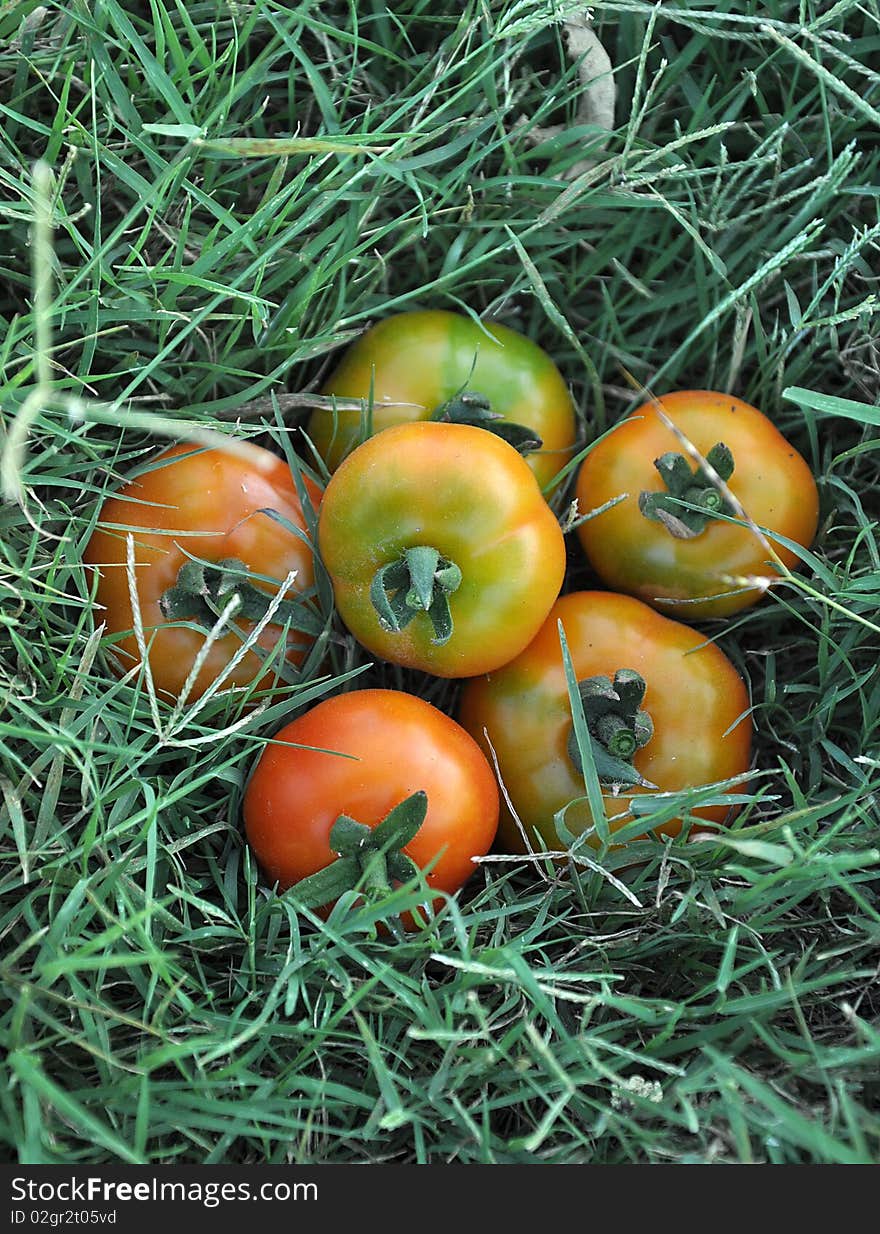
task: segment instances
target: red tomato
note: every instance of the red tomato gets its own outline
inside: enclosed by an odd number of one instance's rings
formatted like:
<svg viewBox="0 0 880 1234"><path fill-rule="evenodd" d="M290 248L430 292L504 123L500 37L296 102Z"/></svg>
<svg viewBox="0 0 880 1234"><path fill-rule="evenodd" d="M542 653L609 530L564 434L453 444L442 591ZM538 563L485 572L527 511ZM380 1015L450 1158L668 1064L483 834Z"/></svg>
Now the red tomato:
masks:
<svg viewBox="0 0 880 1234"><path fill-rule="evenodd" d="M126 532L133 532L138 601L148 649L149 666L158 692L178 696L203 648L211 616L170 619L162 608L169 590L178 585L181 571L193 556L214 563L235 559L254 573L253 587L271 596L273 589L259 574L280 584L292 570L297 576L290 598L314 585L312 552L305 539L306 525L293 477L285 461L255 446L266 470L236 454L179 444L155 456L150 467L106 500L84 554L85 563L98 571L97 604L111 636L120 673L140 662L126 571ZM241 646L241 638L232 631L213 642L188 697L197 699L228 665ZM258 688L266 688L277 679L275 673L264 673L259 657L251 650L224 679L223 686L244 685L257 678ZM292 664L300 664L312 640L292 629L285 657ZM270 652L281 637L280 625L266 625L257 645ZM273 510L303 532L303 539L271 517L266 511ZM320 502L320 489L306 479L306 487L313 504ZM255 623L239 618L236 623L244 633Z"/></svg>
<svg viewBox="0 0 880 1234"><path fill-rule="evenodd" d="M331 864L337 857L330 843L331 828L342 813L373 829L400 803L418 791L427 793L427 815L418 833L401 851L421 867L438 858L426 881L433 888L451 893L459 889L476 870L471 858L486 854L492 843L498 823L499 798L494 776L476 742L457 723L425 701L403 692L373 689L339 695L320 703L275 734L275 744L267 745L254 770L245 793L243 809L247 838L270 881L284 890Z"/></svg>

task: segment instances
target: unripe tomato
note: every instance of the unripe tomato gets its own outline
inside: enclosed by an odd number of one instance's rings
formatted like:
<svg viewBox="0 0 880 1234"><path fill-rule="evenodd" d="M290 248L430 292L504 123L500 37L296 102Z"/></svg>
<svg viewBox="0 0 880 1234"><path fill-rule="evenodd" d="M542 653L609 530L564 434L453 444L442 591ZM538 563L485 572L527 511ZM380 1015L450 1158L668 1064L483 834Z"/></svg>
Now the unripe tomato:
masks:
<svg viewBox="0 0 880 1234"><path fill-rule="evenodd" d="M746 586L749 578L774 578L769 551L750 527L699 513L670 499L669 490L681 489L689 507L708 502L714 511L735 514L706 473L700 474L681 452L681 442L662 420L654 404L645 403L586 455L577 479L577 498L583 513L623 495L624 499L576 528L591 564L607 587L632 594L681 620L729 615L757 603L766 588ZM759 410L728 394L692 389L664 395L659 401L670 420L716 469L747 514L757 525L806 547L813 541L818 522L818 496L815 481L805 461ZM789 568L797 562L795 553L771 540L782 563ZM726 446L734 468L725 476L727 458L715 448ZM664 469L671 482L667 488L662 477Z"/></svg>
<svg viewBox="0 0 880 1234"><path fill-rule="evenodd" d="M603 592L576 592L559 599L530 647L503 669L465 683L458 720L486 750L495 749L502 781L532 845L559 848L553 814L585 795L585 783L572 752L572 721L557 624L562 622L590 727L598 772L609 759L630 763L629 774L614 761L609 765L622 787L604 797L608 819L626 813L631 796L648 790L637 782L639 776L663 791L684 789L744 775L749 765L752 726L748 714L749 702L744 682L722 651L688 626L664 617L634 598ZM503 809L499 838L510 852L524 851L523 839L509 810ZM564 814L568 829L578 835L593 824L588 804L581 800ZM635 707L629 710L608 699L609 687L622 697L633 687L632 672L639 675L645 688L642 696L635 688ZM697 816L722 823L729 809L725 805L697 809ZM630 734L626 756L614 744L621 731ZM674 819L657 830L674 835L680 830L681 819ZM596 691L595 678L607 678L607 685ZM613 829L632 819L611 823Z"/></svg>
<svg viewBox="0 0 880 1234"><path fill-rule="evenodd" d="M497 667L519 653L534 636L559 593L566 563L562 532L521 455L501 439L481 429L463 425L419 422L390 428L367 441L343 462L328 484L320 510L318 537L321 556L330 576L339 613L352 634L371 652L395 663L446 677L470 676Z"/></svg>
<svg viewBox="0 0 880 1234"><path fill-rule="evenodd" d="M396 314L371 327L350 347L321 390L342 399L373 399L372 433L394 425L428 419L441 406L465 390L482 396L505 420L531 428L544 444L526 459L543 488L571 457L576 434L575 412L567 386L555 364L539 346L520 333L492 321L481 323L460 314L439 309ZM315 410L306 430L332 472L361 441L361 412Z"/></svg>
<svg viewBox="0 0 880 1234"><path fill-rule="evenodd" d="M406 693L388 690L362 690L328 698L280 730L260 756L247 787L243 807L247 838L267 876L284 890L331 865L338 856L331 843L331 829L340 815L373 830L400 804L417 792L427 794L425 821L401 851L422 869L437 858L426 879L430 887L453 894L476 870L472 859L489 851L498 823L499 797L494 776L476 742L457 723L425 701ZM395 881L393 862L389 869L389 881Z"/></svg>
<svg viewBox="0 0 880 1234"><path fill-rule="evenodd" d="M204 649L206 634L233 591L241 586L242 606L233 620L243 634L225 633L212 644L188 696L196 700L228 666L258 618L248 619L249 611L262 608L291 570L297 574L289 599L313 586L313 558L306 536L306 524L293 477L285 461L255 446L266 470L237 454L181 444L159 453L146 470L105 500L83 558L99 575L96 599L115 650L114 664L122 674L140 662L127 577L126 532L133 532L137 594L152 676L158 692L177 697ZM223 680L223 686L244 685L256 679L259 688L266 688L278 679L275 672L264 672L260 658L251 649ZM294 617L285 652L288 663L300 664L313 639L296 629ZM267 652L275 648L283 632L280 624L269 623L256 644ZM218 570L192 571L191 557L212 563L236 562L225 576ZM316 506L320 499L320 488L306 479L307 492ZM301 531L300 536L270 516L272 510ZM279 623L291 609L278 610Z"/></svg>

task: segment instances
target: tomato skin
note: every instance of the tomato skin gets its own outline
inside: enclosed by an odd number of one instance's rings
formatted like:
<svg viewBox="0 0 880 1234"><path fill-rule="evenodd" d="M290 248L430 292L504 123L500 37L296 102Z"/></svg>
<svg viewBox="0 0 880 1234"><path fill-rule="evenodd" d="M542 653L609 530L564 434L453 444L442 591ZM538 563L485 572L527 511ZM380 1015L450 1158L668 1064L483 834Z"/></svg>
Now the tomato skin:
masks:
<svg viewBox="0 0 880 1234"><path fill-rule="evenodd" d="M536 831L549 849L558 850L559 844L553 821L554 813L585 794L585 785L567 754L567 744L572 725L557 626L562 621L578 682L597 675L613 676L618 669L631 668L640 673L648 686L643 705L654 722L654 736L632 759L636 769L663 792L692 787L745 774L749 765L752 724L746 713L750 702L743 681L723 652L691 628L662 616L634 598L605 592L575 592L559 599L533 643L516 659L497 672L465 683L458 719L488 753L490 743L498 758L501 779L534 847ZM508 852L526 850L511 813L503 807L499 835ZM578 802L565 815L566 826L577 835L591 825L591 815L586 802ZM643 789L626 789L620 796L605 795L608 819L627 811L630 797ZM708 807L696 811L703 818L722 823L727 807ZM682 822L676 818L655 830L676 835Z"/></svg>
<svg viewBox="0 0 880 1234"><path fill-rule="evenodd" d="M174 584L187 553L210 561L237 558L255 572L282 581L291 570L297 571L297 581L288 597L313 585L313 559L307 544L261 510L273 509L305 532L306 525L292 473L285 462L268 451L257 448L266 471L238 455L215 449L200 451L190 444L178 444L154 457L153 469L131 480L105 501L84 554L85 563L99 573L96 600L110 636L132 631L133 619L126 572L126 530L133 531L138 595L150 667L157 690L164 695L178 696L205 641L204 634L180 624L170 624L160 609L160 597ZM188 698L198 699L241 647L241 639L231 632L214 642ZM277 678L272 671L263 674L260 659L251 650L224 679L223 688L246 684L257 678L259 688L268 688ZM133 633L114 642L121 674L141 661ZM307 636L298 632L286 658L293 664L302 663ZM268 650L276 645L281 627L269 624L257 642ZM306 478L306 488L314 505L320 501L320 489Z"/></svg>
<svg viewBox="0 0 880 1234"><path fill-rule="evenodd" d="M470 676L492 669L516 656L535 635L561 588L566 563L563 534L525 462L510 445L482 429L461 425L418 422L390 428L368 440L343 462L327 486L319 515L318 538L321 556L331 578L337 607L348 629L371 652L392 662L444 677ZM433 630L424 612L398 633L382 627L369 595L374 572L418 544L432 546L462 569L463 581L449 599L455 630L446 644L435 644Z"/></svg>
<svg viewBox="0 0 880 1234"><path fill-rule="evenodd" d="M426 879L432 888L454 894L476 870L471 857L484 855L492 844L498 823L499 795L494 776L476 742L454 721L425 701L400 691L373 689L339 695L325 700L283 728L273 740L317 747L310 749L268 744L256 765L245 792L243 808L247 838L268 878L283 890L330 864L336 856L329 843L330 828L341 813L374 828L396 805L417 791L425 791L429 802L425 822L403 852L422 868L444 850Z"/></svg>
<svg viewBox="0 0 880 1234"><path fill-rule="evenodd" d="M322 388L322 393L344 399L368 399L372 388L375 403L390 402L398 406L374 406L372 420L374 434L396 424L428 419L439 406L464 389L483 394L505 419L533 428L544 442L542 450L529 455L527 462L544 488L571 457L576 435L575 411L566 383L553 361L539 346L520 333L495 322L479 323L458 313L441 310L405 312L380 321L353 343ZM361 412L339 410L336 422L332 411L313 411L306 431L332 472L360 440Z"/></svg>
<svg viewBox="0 0 880 1234"><path fill-rule="evenodd" d="M627 592L682 620L727 616L755 604L764 593L759 587L722 598L737 585L723 582L722 577L774 576L767 551L751 530L722 520L711 521L694 540L675 539L662 524L645 519L638 508L639 493L664 490L653 461L667 451L682 451L677 438L661 421L653 404L645 403L587 455L578 475L576 491L581 512L592 510L625 492L625 500L576 528L585 552L601 580L614 590ZM815 481L805 461L760 411L730 395L712 391L686 390L665 395L659 400L671 420L704 456L720 440L733 451L736 467L727 485L756 524L807 547L813 542L818 522L818 496ZM773 545L780 558L789 569L798 562L794 553L780 544ZM690 600L705 596L716 597L695 603L676 604L665 601Z"/></svg>

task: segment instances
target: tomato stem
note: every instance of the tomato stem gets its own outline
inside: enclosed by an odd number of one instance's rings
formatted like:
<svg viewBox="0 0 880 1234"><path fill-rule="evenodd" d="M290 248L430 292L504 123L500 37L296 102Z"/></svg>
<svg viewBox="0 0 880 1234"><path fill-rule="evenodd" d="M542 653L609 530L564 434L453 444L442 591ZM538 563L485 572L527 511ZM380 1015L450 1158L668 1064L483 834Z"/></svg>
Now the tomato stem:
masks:
<svg viewBox="0 0 880 1234"><path fill-rule="evenodd" d="M613 681L608 676L595 676L578 683L597 773L601 783L613 787L641 786L651 788L655 786L641 776L632 765L633 756L652 739L654 729L650 715L640 708L647 688L644 679L633 669L621 669L615 675ZM583 775L583 764L573 728L568 741L568 753L579 773Z"/></svg>
<svg viewBox="0 0 880 1234"><path fill-rule="evenodd" d="M474 391L463 390L441 405L432 413L431 420L469 425L482 428L502 438L522 455L542 449L543 441L532 428L505 419L502 414L492 410L489 400L483 395Z"/></svg>
<svg viewBox="0 0 880 1234"><path fill-rule="evenodd" d="M249 622L257 622L264 616L273 597L253 584L248 567L238 558L226 558L215 563L187 560L181 565L175 584L168 588L158 600L163 616L170 621L192 621L210 631L234 595L240 600L234 616ZM305 608L301 600L282 600L276 607L273 623L317 636L323 627L317 616Z"/></svg>
<svg viewBox="0 0 880 1234"><path fill-rule="evenodd" d="M639 497L639 510L646 519L661 522L670 534L679 539L694 539L702 533L708 523L720 514L733 512L708 471L701 466L693 470L684 455L670 451L657 458L654 462L667 491L643 491ZM725 484L734 471L734 459L729 447L719 442L707 453L706 462Z"/></svg>
<svg viewBox="0 0 880 1234"><path fill-rule="evenodd" d="M462 580L462 572L455 562L440 555L438 549L428 546L413 546L400 557L377 570L371 584L370 597L382 627L396 633L404 630L420 611L426 614L434 632L433 644L441 645L448 641L453 631L453 623L448 597L458 589Z"/></svg>
<svg viewBox="0 0 880 1234"><path fill-rule="evenodd" d="M309 908L321 907L334 901L345 892L361 886L367 899L379 900L392 891L392 882L405 882L417 873L417 866L402 850L417 834L426 817L428 799L425 791L418 791L400 803L373 829L344 814L339 815L330 831L330 845L339 855L331 864L294 884L288 891L300 907Z"/></svg>

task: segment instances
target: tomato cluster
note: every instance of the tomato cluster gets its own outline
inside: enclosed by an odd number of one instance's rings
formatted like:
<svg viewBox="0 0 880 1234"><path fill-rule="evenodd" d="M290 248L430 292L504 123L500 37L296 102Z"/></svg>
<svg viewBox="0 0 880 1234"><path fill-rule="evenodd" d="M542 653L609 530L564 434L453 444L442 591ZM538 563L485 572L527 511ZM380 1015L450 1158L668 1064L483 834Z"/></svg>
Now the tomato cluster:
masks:
<svg viewBox="0 0 880 1234"><path fill-rule="evenodd" d="M746 684L720 648L679 620L727 616L755 603L816 533L819 499L806 462L757 409L721 392L677 391L646 403L584 453L576 480L579 541L604 590L561 593L565 569L564 535L548 502L577 446L575 410L560 371L534 343L508 328L445 312L399 314L365 332L324 385L325 406L313 413L305 431L329 478L324 487L268 452L249 445L245 453L180 445L161 453L105 502L85 551L118 672L150 683L161 697L193 700L223 687L245 690L249 703L321 659L324 622L316 602L314 547L331 582L336 611L350 634L376 657L438 677L465 678L457 722L412 693L364 689L335 695L300 715L273 736L254 768L243 799L246 835L269 881L323 913L347 891L378 900L422 870L429 893L455 893L498 836L508 851L557 850L560 834L597 845L622 828L678 834L684 819L633 805L638 796L714 786L687 811L689 826L719 826L734 813L725 796L747 779L752 732Z"/></svg>

